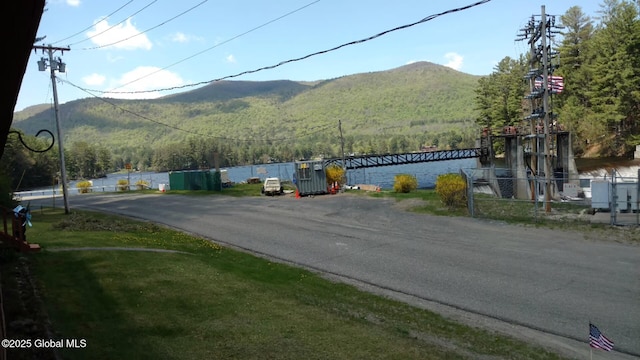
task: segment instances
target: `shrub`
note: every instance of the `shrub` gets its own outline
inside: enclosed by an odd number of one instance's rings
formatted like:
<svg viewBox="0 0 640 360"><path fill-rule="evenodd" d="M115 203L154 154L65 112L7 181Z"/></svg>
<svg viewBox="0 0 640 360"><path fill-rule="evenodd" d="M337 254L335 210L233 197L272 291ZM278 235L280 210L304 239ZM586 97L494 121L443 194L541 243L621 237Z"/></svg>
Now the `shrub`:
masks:
<svg viewBox="0 0 640 360"><path fill-rule="evenodd" d="M137 189L142 190L147 189L149 186L149 182L145 181L147 180L139 179L135 184Z"/></svg>
<svg viewBox="0 0 640 360"><path fill-rule="evenodd" d="M87 193L92 191L92 185L91 181L81 181L76 184L76 188L77 188L79 193Z"/></svg>
<svg viewBox="0 0 640 360"><path fill-rule="evenodd" d="M417 189L418 183L417 179L415 176L407 174L399 174L394 176L394 185L393 187L395 192L400 193L408 193Z"/></svg>
<svg viewBox="0 0 640 360"><path fill-rule="evenodd" d="M345 183L345 170L341 167L337 165L329 165L325 170L327 182L328 184L332 184L336 182L341 185Z"/></svg>
<svg viewBox="0 0 640 360"><path fill-rule="evenodd" d="M436 187L435 189L441 200L445 205L451 208L466 206L466 183L463 177L458 174L450 173L448 174L439 175L436 180Z"/></svg>
<svg viewBox="0 0 640 360"><path fill-rule="evenodd" d="M125 179L121 179L117 181L117 189L120 191L124 191L129 190L129 181Z"/></svg>

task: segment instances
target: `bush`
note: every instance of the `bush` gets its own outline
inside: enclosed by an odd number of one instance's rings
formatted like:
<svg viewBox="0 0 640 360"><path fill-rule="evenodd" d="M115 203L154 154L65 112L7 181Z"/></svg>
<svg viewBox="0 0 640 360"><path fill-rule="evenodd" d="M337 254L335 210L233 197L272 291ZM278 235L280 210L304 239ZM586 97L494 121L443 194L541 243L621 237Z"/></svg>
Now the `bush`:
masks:
<svg viewBox="0 0 640 360"><path fill-rule="evenodd" d="M76 188L77 188L79 193L87 193L92 191L92 185L91 181L81 181L76 184Z"/></svg>
<svg viewBox="0 0 640 360"><path fill-rule="evenodd" d="M407 174L399 174L394 176L394 185L393 187L395 192L400 193L408 193L417 189L418 183L417 179L415 176Z"/></svg>
<svg viewBox="0 0 640 360"><path fill-rule="evenodd" d="M117 189L120 191L125 191L129 190L129 181L125 179L121 179L117 181Z"/></svg>
<svg viewBox="0 0 640 360"><path fill-rule="evenodd" d="M445 205L451 208L466 206L466 183L463 177L458 174L451 173L447 174L439 175L436 180L436 187L435 189L441 200Z"/></svg>
<svg viewBox="0 0 640 360"><path fill-rule="evenodd" d="M337 165L329 165L325 170L327 182L327 184L332 184L336 182L341 185L345 183L345 170L341 167Z"/></svg>
<svg viewBox="0 0 640 360"><path fill-rule="evenodd" d="M140 190L144 190L148 188L150 183L145 180L141 179L135 183L137 189Z"/></svg>

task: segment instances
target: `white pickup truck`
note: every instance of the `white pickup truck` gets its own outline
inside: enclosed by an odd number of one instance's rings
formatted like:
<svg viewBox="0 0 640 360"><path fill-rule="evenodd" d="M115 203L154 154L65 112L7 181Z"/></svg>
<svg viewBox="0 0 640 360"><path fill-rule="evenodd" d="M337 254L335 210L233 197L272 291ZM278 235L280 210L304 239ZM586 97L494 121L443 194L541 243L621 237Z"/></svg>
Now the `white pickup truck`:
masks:
<svg viewBox="0 0 640 360"><path fill-rule="evenodd" d="M284 190L279 178L275 177L270 177L272 178L266 178L264 182L261 190L262 194L267 195L278 195L283 194Z"/></svg>

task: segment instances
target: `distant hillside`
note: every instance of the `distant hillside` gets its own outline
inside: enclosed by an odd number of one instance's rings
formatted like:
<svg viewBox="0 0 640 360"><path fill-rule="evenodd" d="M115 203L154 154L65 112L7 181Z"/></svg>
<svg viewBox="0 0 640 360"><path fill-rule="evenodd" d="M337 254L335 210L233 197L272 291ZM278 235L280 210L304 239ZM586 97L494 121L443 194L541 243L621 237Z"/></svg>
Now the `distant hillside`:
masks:
<svg viewBox="0 0 640 360"><path fill-rule="evenodd" d="M386 71L358 74L312 83L295 82L286 80L257 82L247 81L221 81L193 90L153 100L123 100L90 98L72 101L59 106L60 116L65 136L65 145L79 140L107 145L110 149L133 148L144 146L152 147L199 136L243 140L291 138L308 136L324 126L333 136L340 120L346 133L351 136L383 136L416 134L421 132L433 134L471 127L477 115L474 105L475 91L479 77L459 72L446 67L426 62L419 62ZM29 134L34 134L44 127L53 129L53 111L49 105L29 108L15 114L13 125Z"/></svg>
<svg viewBox="0 0 640 360"><path fill-rule="evenodd" d="M159 102L173 103L214 102L222 102L234 99L253 97L269 97L274 96L284 101L310 88L310 86L297 82L285 80L277 81L265 81L261 82L241 81L220 81L198 89L189 91L183 93L171 95L161 98Z"/></svg>
<svg viewBox="0 0 640 360"><path fill-rule="evenodd" d="M39 104L41 105L37 105L31 106L26 108L21 111L17 112L14 113L14 122L16 122L24 120L34 116L51 108L51 105L45 104Z"/></svg>

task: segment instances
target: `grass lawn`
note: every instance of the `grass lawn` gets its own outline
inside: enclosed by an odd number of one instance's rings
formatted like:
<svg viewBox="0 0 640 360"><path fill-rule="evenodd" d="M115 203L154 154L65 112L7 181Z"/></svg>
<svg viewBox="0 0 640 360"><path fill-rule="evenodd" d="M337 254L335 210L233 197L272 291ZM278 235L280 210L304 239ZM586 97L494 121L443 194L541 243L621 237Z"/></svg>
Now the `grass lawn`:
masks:
<svg viewBox="0 0 640 360"><path fill-rule="evenodd" d="M475 217L505 221L510 223L547 225L552 226L557 223L565 226L568 220L586 225L589 221L581 221L576 215L589 211L589 206L580 204L557 202L552 203L552 214L546 214L543 202L536 204L534 202L523 200L503 199L483 194L474 194ZM444 205L434 189L420 189L409 193L397 193L393 191L371 192L359 192L372 197L392 197L399 201L410 200L421 200L409 209L410 211L441 216L470 216L466 206L451 208ZM351 191L354 195L358 191Z"/></svg>
<svg viewBox="0 0 640 360"><path fill-rule="evenodd" d="M55 337L62 339L87 339L84 349L61 349L62 358L69 359L474 359L480 358L531 359L558 359L556 355L523 342L453 322L431 312L358 290L351 286L332 282L310 272L218 246L214 243L150 224L97 213L77 212L65 216L60 208L33 211L33 227L28 230L28 238L44 247L42 252L23 256L2 254L3 292L18 293L26 284L6 276L16 269L24 269L40 297ZM4 303L11 310L6 315L8 324L30 314L20 310L19 299L13 296ZM8 326L9 338L25 338L30 335ZM173 250L177 252L125 251L120 248ZM12 351L9 358L20 359L24 351ZM78 247L91 249L67 251L54 251Z"/></svg>

